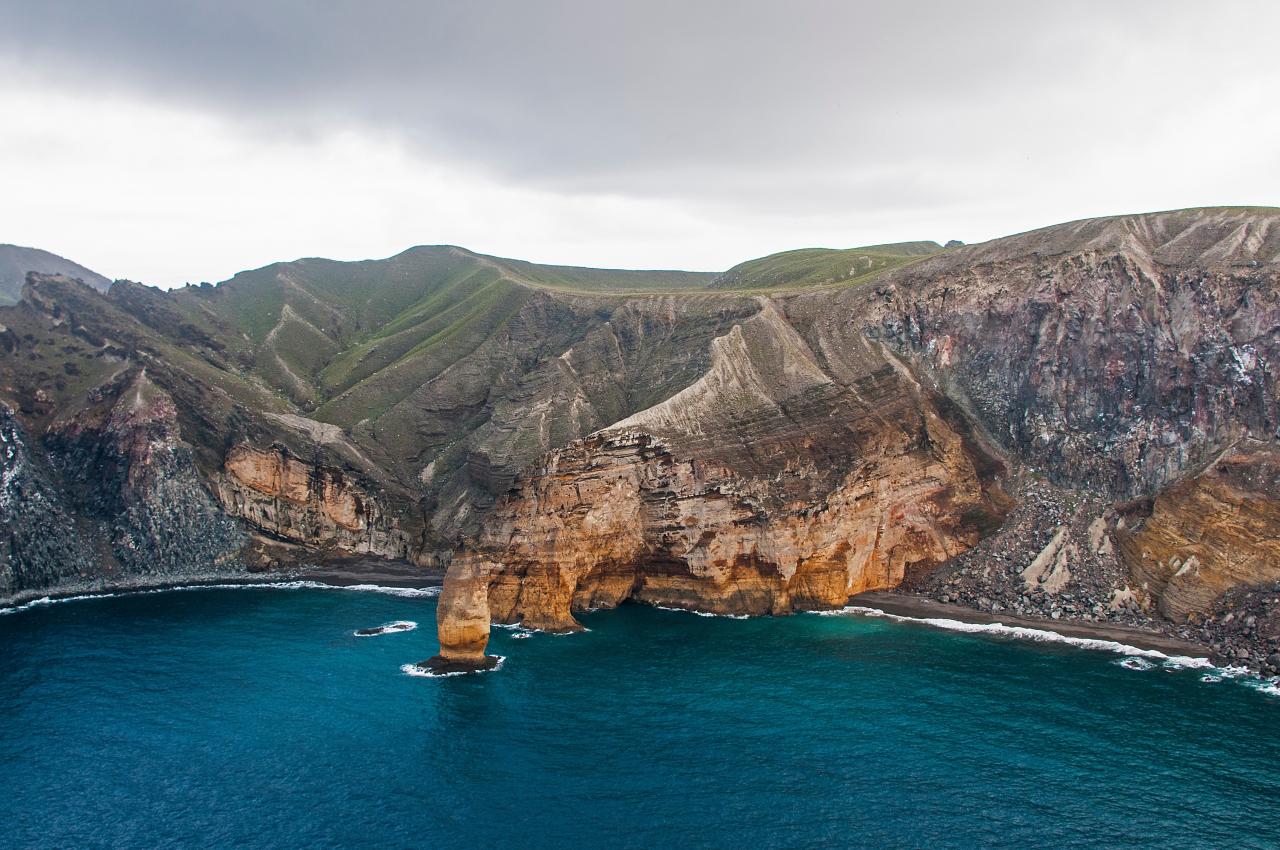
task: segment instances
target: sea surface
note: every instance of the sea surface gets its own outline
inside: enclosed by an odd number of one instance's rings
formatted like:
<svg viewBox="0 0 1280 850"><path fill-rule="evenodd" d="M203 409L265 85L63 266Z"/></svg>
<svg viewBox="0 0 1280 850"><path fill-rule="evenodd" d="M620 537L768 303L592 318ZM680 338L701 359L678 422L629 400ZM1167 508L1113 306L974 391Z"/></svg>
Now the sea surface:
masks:
<svg viewBox="0 0 1280 850"><path fill-rule="evenodd" d="M588 633L561 636L496 629L490 650L507 658L497 672L445 678L407 676L401 668L435 653L434 597L344 590L254 588L190 590L58 603L0 616L0 847L501 848L697 848L825 847L1280 848L1280 698L1243 679L1202 682L1215 673L1138 658L1079 647L954 631L858 614L736 620L630 606L583 616ZM353 632L397 621L420 624L369 638Z"/></svg>

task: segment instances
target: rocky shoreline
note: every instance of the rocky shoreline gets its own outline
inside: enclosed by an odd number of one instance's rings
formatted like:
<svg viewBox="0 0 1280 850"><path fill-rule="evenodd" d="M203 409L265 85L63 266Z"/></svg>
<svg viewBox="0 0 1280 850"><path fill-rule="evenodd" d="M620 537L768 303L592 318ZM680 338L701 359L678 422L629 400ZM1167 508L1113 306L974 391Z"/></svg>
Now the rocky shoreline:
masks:
<svg viewBox="0 0 1280 850"><path fill-rule="evenodd" d="M278 571L249 572L244 570L200 573L185 577L157 576L155 580L134 576L122 582L99 581L65 584L52 588L26 591L0 598L0 611L19 608L41 600L57 601L67 599L226 585L252 586L282 582L309 582L337 588L367 585L388 588L421 589L441 587L444 575L441 571L426 571L409 563L354 556L324 560L319 564Z"/></svg>
<svg viewBox="0 0 1280 850"><path fill-rule="evenodd" d="M873 591L849 597L849 605L877 609L891 615L923 619L946 619L975 624L995 624L1048 631L1069 637L1111 641L1146 650L1153 650L1173 656L1211 657L1211 647L1206 644L1131 625L1087 622L994 614L961 605L941 602L922 595L892 591Z"/></svg>

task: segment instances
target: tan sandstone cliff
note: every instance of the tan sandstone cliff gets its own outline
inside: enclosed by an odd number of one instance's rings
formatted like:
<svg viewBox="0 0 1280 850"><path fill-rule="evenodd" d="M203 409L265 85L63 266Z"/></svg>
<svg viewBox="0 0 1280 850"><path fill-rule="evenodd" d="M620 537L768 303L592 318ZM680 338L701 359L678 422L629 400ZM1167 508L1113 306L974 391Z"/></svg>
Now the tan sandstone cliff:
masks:
<svg viewBox="0 0 1280 850"><path fill-rule="evenodd" d="M476 543L451 565L438 615L443 665L476 663L482 658L490 620L558 631L578 628L572 612L616 605L627 599L715 613L764 614L841 607L852 593L896 586L910 571L927 570L970 546L999 521L1008 503L993 481L999 465L962 421L946 419L907 368L874 342L844 354L840 379L833 377L775 304L762 298L759 313L714 341L711 367L701 379L668 400L556 452L521 477L490 517Z"/></svg>
<svg viewBox="0 0 1280 850"><path fill-rule="evenodd" d="M1200 474L1179 481L1156 497L1150 517L1116 535L1138 586L1163 615L1178 622L1205 613L1222 593L1235 585L1280 581L1280 450L1251 441L1230 450Z"/></svg>
<svg viewBox="0 0 1280 850"><path fill-rule="evenodd" d="M216 479L216 494L227 513L248 520L252 525L286 541L312 545L321 541L340 550L409 560L415 555L415 543L381 502L341 469L302 461L280 446L264 449L238 444L227 452L223 474Z"/></svg>

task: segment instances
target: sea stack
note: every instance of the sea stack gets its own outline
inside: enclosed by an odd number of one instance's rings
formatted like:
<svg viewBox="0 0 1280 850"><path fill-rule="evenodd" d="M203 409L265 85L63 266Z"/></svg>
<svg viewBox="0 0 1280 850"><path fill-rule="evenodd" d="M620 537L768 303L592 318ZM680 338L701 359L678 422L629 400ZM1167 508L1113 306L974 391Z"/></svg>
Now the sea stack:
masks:
<svg viewBox="0 0 1280 850"><path fill-rule="evenodd" d="M420 668L436 674L483 671L494 668L500 662L497 657L484 654L490 632L490 612L488 598L489 576L493 566L488 562L472 558L458 558L449 569L450 581L445 584L440 597L437 616L437 630L441 649L439 654L419 663Z"/></svg>

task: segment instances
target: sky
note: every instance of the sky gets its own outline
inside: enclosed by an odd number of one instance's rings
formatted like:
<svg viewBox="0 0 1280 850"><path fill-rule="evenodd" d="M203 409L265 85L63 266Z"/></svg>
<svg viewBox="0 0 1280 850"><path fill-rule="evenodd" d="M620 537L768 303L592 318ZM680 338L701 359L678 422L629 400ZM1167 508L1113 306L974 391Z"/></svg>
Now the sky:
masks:
<svg viewBox="0 0 1280 850"><path fill-rule="evenodd" d="M417 244L456 244L494 255L573 265L721 270L746 259L801 246L843 247L921 239L979 241L1082 217L1208 205L1280 205L1280 62L1275 62L1280 2L916 2L504 0L271 0L0 0L0 241L49 249L107 275L162 286L226 279L239 270L304 256L356 259L388 256Z"/></svg>

